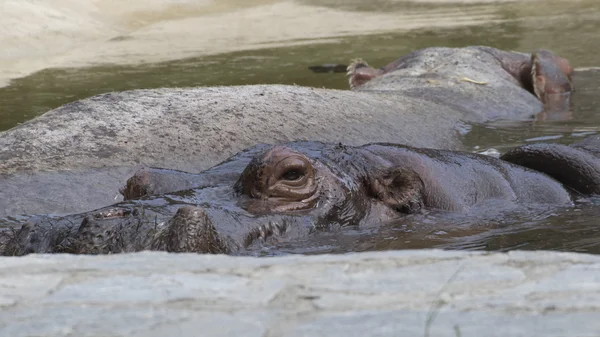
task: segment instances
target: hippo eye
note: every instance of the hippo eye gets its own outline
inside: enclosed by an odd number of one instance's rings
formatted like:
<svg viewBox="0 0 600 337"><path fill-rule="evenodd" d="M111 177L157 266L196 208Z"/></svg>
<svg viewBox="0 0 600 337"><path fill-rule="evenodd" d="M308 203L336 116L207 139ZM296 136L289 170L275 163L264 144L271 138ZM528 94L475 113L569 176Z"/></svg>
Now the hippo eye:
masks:
<svg viewBox="0 0 600 337"><path fill-rule="evenodd" d="M310 163L302 157L298 156L289 156L277 163L276 172L273 176L274 179L271 181L270 186L273 186L278 183L286 188L303 186L306 182L308 178L309 172L311 172Z"/></svg>
<svg viewBox="0 0 600 337"><path fill-rule="evenodd" d="M281 179L289 181L295 181L301 179L303 176L304 178L304 173L298 170L290 170L286 172L281 176Z"/></svg>
<svg viewBox="0 0 600 337"><path fill-rule="evenodd" d="M270 198L275 202L295 202L307 199L315 194L318 185L315 181L315 171L309 159L301 154L295 153L285 148L281 148L273 151L263 170L263 174L267 177L263 188L260 192L262 198Z"/></svg>

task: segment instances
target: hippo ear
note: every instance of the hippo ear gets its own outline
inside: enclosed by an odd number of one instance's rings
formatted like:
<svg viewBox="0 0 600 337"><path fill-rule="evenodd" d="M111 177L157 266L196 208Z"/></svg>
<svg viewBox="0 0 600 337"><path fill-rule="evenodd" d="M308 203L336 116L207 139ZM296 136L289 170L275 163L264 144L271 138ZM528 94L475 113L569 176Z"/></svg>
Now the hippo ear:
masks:
<svg viewBox="0 0 600 337"><path fill-rule="evenodd" d="M349 78L350 89L363 85L372 79L383 74L383 71L380 69L376 69L369 66L364 60L360 59L355 59L347 68L347 75Z"/></svg>
<svg viewBox="0 0 600 337"><path fill-rule="evenodd" d="M424 190L424 186L423 182L418 174L412 170L404 168L391 168L376 174L369 179L369 185L370 191L373 196L381 201L387 206L399 212L406 213L414 213L423 207L423 199L422 194Z"/></svg>
<svg viewBox="0 0 600 337"><path fill-rule="evenodd" d="M571 76L573 69L567 60L558 56L547 50L539 50L531 55L532 68L531 72L534 94L545 103L547 95L557 95L555 94L567 95L572 91Z"/></svg>

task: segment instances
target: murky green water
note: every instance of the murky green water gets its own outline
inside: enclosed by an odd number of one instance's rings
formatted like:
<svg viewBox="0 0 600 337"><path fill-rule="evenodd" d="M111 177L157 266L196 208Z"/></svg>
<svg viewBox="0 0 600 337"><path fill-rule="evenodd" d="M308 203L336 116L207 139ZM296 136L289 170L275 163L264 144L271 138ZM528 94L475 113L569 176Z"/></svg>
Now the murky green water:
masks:
<svg viewBox="0 0 600 337"><path fill-rule="evenodd" d="M548 250L600 254L600 221L598 221L600 200L580 200L574 208L537 208L533 207L513 210L494 210L492 205L486 210L479 209L476 214L451 214L435 211L426 214L412 215L372 230L350 230L333 233L319 233L304 241L281 244L275 247L264 247L257 255L344 253L351 251L372 251L433 248L457 250L483 250L490 251L529 250Z"/></svg>
<svg viewBox="0 0 600 337"><path fill-rule="evenodd" d="M335 42L325 41L299 46L240 52L147 65L131 66L101 66L83 69L59 69L45 70L28 77L15 80L10 86L0 89L0 130L4 130L68 102L105 92L144 88L202 86L277 83L344 89L349 88L344 74L317 74L308 70L308 66L329 63L346 63L353 58L362 57L374 66L381 66L416 49L432 46L458 47L481 44L509 50L532 51L538 48L548 48L569 59L575 67L600 67L600 1L573 1L572 6L552 8L552 2L537 11L531 10L524 15L520 5L502 7L502 17L511 21L463 28L424 30L340 38ZM600 253L600 211L596 200L587 201L567 210L536 210L499 216L493 221L466 217L458 218L432 214L400 221L372 233L357 232L323 234L310 242L283 247L284 252L313 253L433 247L459 249L507 250L512 249L548 249ZM576 92L573 101L573 119L566 121L549 121L541 123L508 123L486 126L475 126L467 138L467 143L473 151L494 147L501 151L523 144L541 141L571 143L600 130L600 70L577 71L575 78ZM378 1L322 1L318 4L349 10L415 10L432 5L408 5L404 2ZM456 7L438 6L440 10L454 10ZM443 225L451 221L452 231ZM305 0L309 5L317 1Z"/></svg>

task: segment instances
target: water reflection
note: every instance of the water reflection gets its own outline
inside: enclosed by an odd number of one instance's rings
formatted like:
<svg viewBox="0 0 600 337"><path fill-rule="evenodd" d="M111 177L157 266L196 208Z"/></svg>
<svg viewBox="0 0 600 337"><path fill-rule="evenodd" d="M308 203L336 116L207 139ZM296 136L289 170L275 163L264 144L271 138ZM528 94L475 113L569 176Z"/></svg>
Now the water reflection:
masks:
<svg viewBox="0 0 600 337"><path fill-rule="evenodd" d="M544 217L530 218L526 216L520 219L520 224L511 224L503 227L481 232L471 236L447 238L444 242L435 245L436 247L450 249L463 249L497 251L504 251L516 249L533 250L548 250L580 252L600 254L600 225L597 220L600 213L597 202L595 205L585 204Z"/></svg>
<svg viewBox="0 0 600 337"><path fill-rule="evenodd" d="M600 215L600 200L579 201L573 208L533 207L509 210L491 208L471 214L452 214L440 212L433 212L423 215L414 215L403 218L377 229L363 230L347 230L335 233L318 233L308 240L282 243L271 247L264 247L253 255L263 255L344 253L352 251L375 251L430 248L461 250L507 251L516 249L529 250L548 250L578 252L600 254L600 224L597 219Z"/></svg>
<svg viewBox="0 0 600 337"><path fill-rule="evenodd" d="M473 125L470 132L465 135L466 144L474 150L479 150L493 147L503 153L510 149L524 144L540 142L570 144L600 131L600 107L597 93L600 88L600 69L589 69L582 71L577 71L574 77L575 92L571 99L571 118L564 120L555 120L549 119L542 121L500 121L485 125Z"/></svg>

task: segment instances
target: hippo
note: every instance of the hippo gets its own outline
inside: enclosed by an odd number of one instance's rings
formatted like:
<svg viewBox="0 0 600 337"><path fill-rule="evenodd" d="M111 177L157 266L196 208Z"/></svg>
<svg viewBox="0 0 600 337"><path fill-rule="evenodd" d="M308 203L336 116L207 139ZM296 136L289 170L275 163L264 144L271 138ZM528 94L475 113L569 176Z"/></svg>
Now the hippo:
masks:
<svg viewBox="0 0 600 337"><path fill-rule="evenodd" d="M140 90L104 94L67 104L10 130L0 133L0 216L52 213L62 215L84 212L106 206L123 199L117 192L123 181L144 166L160 167L198 173L215 165L244 149L260 143L278 143L299 140L338 142L353 146L376 142L398 143L416 147L463 150L462 137L470 128L469 123L483 123L499 119L529 119L544 109L541 99L547 100L562 84L566 95L572 70L567 61L557 56L538 52L534 58L519 53L505 52L486 47L430 48L415 52L385 67L385 71L349 91L278 85L268 85ZM524 75L527 69L534 69L537 86L538 99L525 82L534 80ZM350 82L355 82L368 68L354 64ZM515 73L524 74L522 79L515 77ZM526 69L518 73L511 69Z"/></svg>
<svg viewBox="0 0 600 337"><path fill-rule="evenodd" d="M460 49L444 48L428 48L411 53L383 67L377 69L369 66L365 60L355 59L347 68L350 87L358 91L399 91L408 96L425 97L429 100L449 104L465 111L473 110L470 117L471 121L484 122L490 120L528 117L523 114L528 109L523 106L534 99L528 93L534 95L542 105L538 108L537 119L547 119L550 114L552 119L569 118L570 95L573 90L572 77L574 70L567 60L547 50L538 50L531 54L505 51L484 46L475 46ZM455 85L462 80L476 85L493 87L498 96L488 96L465 91L463 86ZM506 106L501 111L497 107L503 102ZM503 81L513 82L516 86L506 85ZM486 65L496 62L496 68Z"/></svg>
<svg viewBox="0 0 600 337"><path fill-rule="evenodd" d="M130 252L149 249L177 252L249 254L262 246L310 238L313 233L342 231L348 228L375 228L408 215L433 210L439 210L454 213L471 212L491 207L498 209L526 205L542 205L546 207L572 207L576 198L600 191L600 173L578 165L568 172L574 182L585 181L595 185L595 189L582 189L566 180L561 181L545 173L502 159L466 152L412 147L387 143L374 143L356 147L322 142L297 141L275 145L258 145L242 152L217 166L198 174L155 168L144 168L131 177L122 191L126 201L98 210L59 218L50 216L32 217L19 229L5 231L0 240L4 255L21 255L29 253L77 253L98 254ZM575 147L576 156L598 162L600 140ZM558 160L569 162L568 154Z"/></svg>
<svg viewBox="0 0 600 337"><path fill-rule="evenodd" d="M550 176L576 192L585 195L596 195L600 194L600 162L598 159L600 156L600 136L595 135L571 145L539 143L526 145L513 149L501 156L503 160L544 173Z"/></svg>

